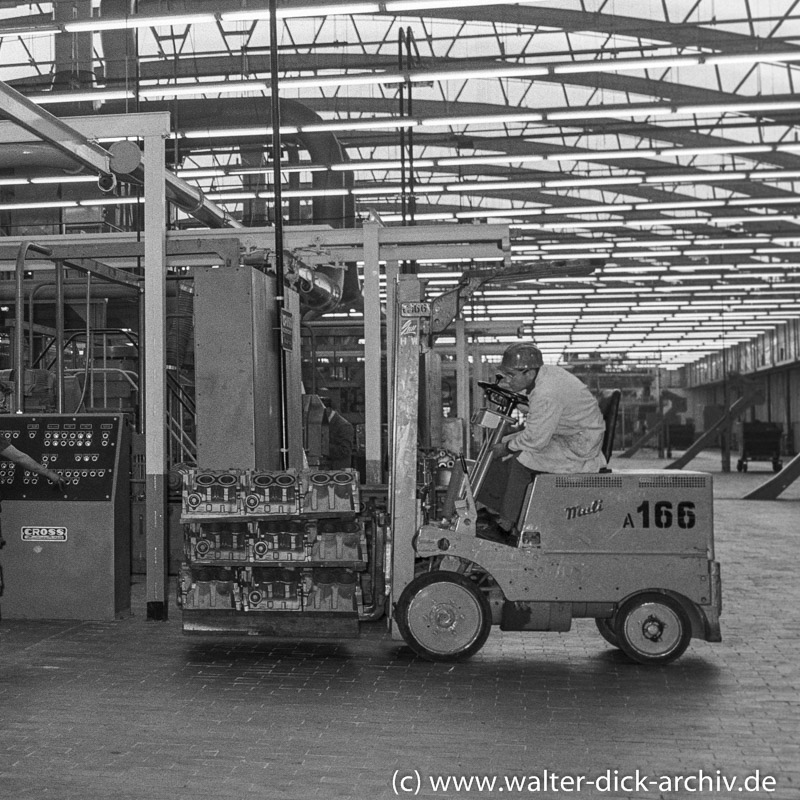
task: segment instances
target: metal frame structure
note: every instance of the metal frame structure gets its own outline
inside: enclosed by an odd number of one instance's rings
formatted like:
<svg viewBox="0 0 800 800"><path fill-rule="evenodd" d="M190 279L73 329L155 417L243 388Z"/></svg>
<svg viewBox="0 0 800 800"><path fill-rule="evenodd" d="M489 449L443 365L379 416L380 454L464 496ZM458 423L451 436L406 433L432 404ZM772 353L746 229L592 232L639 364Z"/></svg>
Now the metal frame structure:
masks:
<svg viewBox="0 0 800 800"><path fill-rule="evenodd" d="M143 302L145 368L143 389L147 392L144 421L147 434L145 460L147 508L147 592L149 613L154 619L166 615L167 557L166 542L166 431L163 424L166 408L164 303L166 274L171 266L236 265L243 254L264 253L266 258L274 249L274 232L272 228L169 232L158 226L153 236L148 227L142 240L135 234L42 236L36 243L49 255L30 260L30 268L50 268L52 260L89 260L110 275L135 267L144 257ZM350 322L363 326L366 386L382 387L382 355L395 353L397 320L392 312L397 291L406 284L399 275L399 263L419 258L470 255L502 264L508 263L508 227L501 225L419 227L415 229L387 228L371 223L360 229L336 230L320 226L286 231L285 246L290 251L328 263L363 262L365 311ZM382 425L384 397L397 398L394 374L398 367L390 357L386 389L367 393L366 424L367 483L385 483ZM299 351L291 364L286 390L288 408L300 411ZM14 266L23 240L8 236L0 246L0 271ZM294 292L287 293L295 324L299 326L299 303ZM390 301L384 310L380 301L383 279ZM457 367L465 377L469 371L465 358ZM459 324L458 341L465 342L464 326ZM290 446L294 453L303 445L295 440ZM468 410L468 391L460 401ZM299 327L294 331L295 341L299 341ZM164 209L163 201L154 205ZM162 147L149 150L163 152ZM154 175L156 185L162 185Z"/></svg>
<svg viewBox="0 0 800 800"><path fill-rule="evenodd" d="M401 131L413 132L416 221L495 220L512 226L512 257L522 263L594 252L607 259L592 281L539 281L512 295L493 294L467 311L467 321L504 320L506 336L521 322L535 322L534 332L551 359L600 347L634 367L656 363L676 368L798 316L799 149L794 140L800 17L792 0L770 5L732 2L721 9L707 0L627 5L599 0L471 5L355 3L316 10L307 0L285 0L278 4L281 96L297 98L309 112L303 119L284 121L283 145L294 155L282 168L289 211L326 193L347 199L363 219L374 209L387 225L402 218ZM155 0L139 0L136 14L118 18L110 7L91 19L67 19L54 4L5 6L0 22L6 64L0 73L33 100L66 115L81 102L96 101L99 114L121 112L130 107L178 110L170 135L181 175L234 215L271 201L268 175L240 153L267 148L270 116L259 105L275 79L265 47L270 3L198 0L189 15L167 11ZM306 157L308 138L324 131L336 137L347 158ZM397 30L412 30L421 59L397 69ZM64 64L65 49L47 46L75 39L96 57ZM414 86L413 116L397 117L397 95ZM456 282L463 266L449 262L430 265L443 281ZM100 76L87 84L81 74Z"/></svg>

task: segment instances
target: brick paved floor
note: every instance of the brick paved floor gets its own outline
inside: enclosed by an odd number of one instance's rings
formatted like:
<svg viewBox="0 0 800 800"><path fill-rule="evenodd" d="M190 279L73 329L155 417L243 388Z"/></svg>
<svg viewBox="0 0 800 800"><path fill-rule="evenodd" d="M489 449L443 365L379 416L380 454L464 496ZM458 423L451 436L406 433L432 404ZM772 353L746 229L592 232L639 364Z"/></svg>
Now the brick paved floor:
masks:
<svg viewBox="0 0 800 800"><path fill-rule="evenodd" d="M203 800L339 798L374 800L392 797L392 776L420 773L422 798L620 797L653 798L800 798L800 680L800 582L796 565L800 532L800 488L794 487L776 502L748 502L736 498L770 476L753 465L749 473L718 476L715 489L718 556L723 565L724 603L722 644L694 641L682 659L663 668L633 666L599 637L591 620L578 620L570 634L493 633L484 649L470 661L455 665L427 664L387 637L383 624L372 625L360 640L341 644L288 643L183 636L177 610L167 623L145 621L141 580L134 586L135 616L116 622L0 622L0 799L5 800ZM646 773L650 777L696 773L742 780L757 771L778 781L773 792L641 790L560 792L482 791L433 791L428 778L437 775L541 775L545 769L563 776ZM689 467L719 471L719 457L704 455ZM618 464L626 468L653 463L640 459Z"/></svg>

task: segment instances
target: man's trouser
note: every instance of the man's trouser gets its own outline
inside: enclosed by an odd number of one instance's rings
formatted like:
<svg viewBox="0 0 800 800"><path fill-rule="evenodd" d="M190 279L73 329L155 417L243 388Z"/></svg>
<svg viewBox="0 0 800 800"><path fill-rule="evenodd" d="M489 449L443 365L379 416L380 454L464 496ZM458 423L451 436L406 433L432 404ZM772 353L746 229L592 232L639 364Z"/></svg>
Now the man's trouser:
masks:
<svg viewBox="0 0 800 800"><path fill-rule="evenodd" d="M515 455L504 459L495 458L490 465L476 500L501 517L509 526L517 525L528 486L539 472L531 470L521 464Z"/></svg>

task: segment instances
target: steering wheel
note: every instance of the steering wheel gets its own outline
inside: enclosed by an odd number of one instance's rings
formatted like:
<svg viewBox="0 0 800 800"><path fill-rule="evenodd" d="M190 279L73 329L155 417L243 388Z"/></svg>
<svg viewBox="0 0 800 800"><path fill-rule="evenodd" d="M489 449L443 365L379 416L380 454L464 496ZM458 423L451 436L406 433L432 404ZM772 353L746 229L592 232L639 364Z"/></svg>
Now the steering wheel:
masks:
<svg viewBox="0 0 800 800"><path fill-rule="evenodd" d="M489 401L499 406L508 405L508 411L513 410L517 405L529 403L526 395L509 390L499 386L497 383L491 383L478 380L477 384L483 390L485 395Z"/></svg>

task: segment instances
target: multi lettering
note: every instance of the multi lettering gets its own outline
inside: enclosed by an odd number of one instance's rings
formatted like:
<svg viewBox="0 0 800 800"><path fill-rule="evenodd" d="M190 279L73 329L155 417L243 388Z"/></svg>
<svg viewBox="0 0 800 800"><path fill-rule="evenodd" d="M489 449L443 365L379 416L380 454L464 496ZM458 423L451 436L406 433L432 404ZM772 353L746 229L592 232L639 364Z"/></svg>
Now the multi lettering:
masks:
<svg viewBox="0 0 800 800"><path fill-rule="evenodd" d="M565 507L566 516L567 520L571 520L580 517L601 512L603 508L603 501L598 499L593 501L589 506L577 506Z"/></svg>

